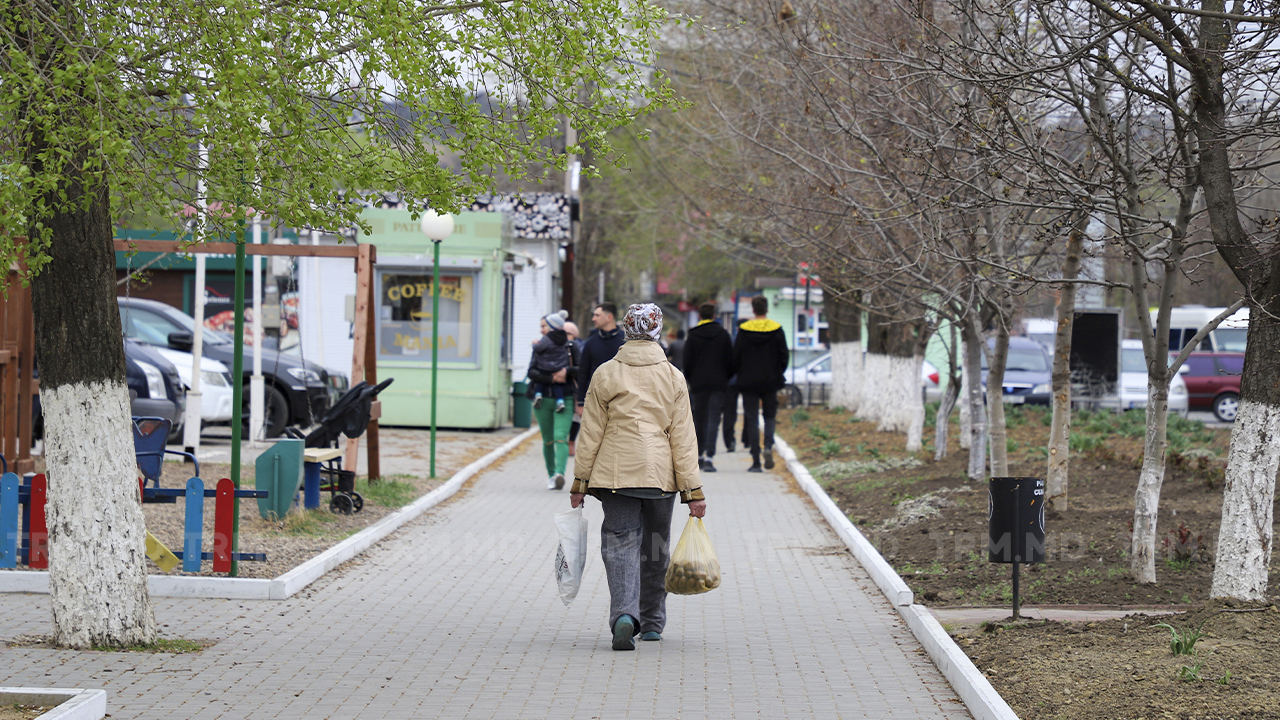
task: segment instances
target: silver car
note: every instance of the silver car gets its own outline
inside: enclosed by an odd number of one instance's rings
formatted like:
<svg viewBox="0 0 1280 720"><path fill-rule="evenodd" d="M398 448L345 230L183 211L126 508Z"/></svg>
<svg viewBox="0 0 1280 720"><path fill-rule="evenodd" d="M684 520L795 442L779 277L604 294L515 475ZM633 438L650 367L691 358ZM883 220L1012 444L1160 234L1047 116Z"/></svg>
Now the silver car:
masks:
<svg viewBox="0 0 1280 720"><path fill-rule="evenodd" d="M1121 374L1118 393L1118 406L1120 410L1139 409L1147 407L1149 377L1141 340L1122 340L1121 351ZM1170 382L1168 401L1168 412L1186 417L1189 410L1189 399L1186 385L1180 375L1187 370L1185 364Z"/></svg>

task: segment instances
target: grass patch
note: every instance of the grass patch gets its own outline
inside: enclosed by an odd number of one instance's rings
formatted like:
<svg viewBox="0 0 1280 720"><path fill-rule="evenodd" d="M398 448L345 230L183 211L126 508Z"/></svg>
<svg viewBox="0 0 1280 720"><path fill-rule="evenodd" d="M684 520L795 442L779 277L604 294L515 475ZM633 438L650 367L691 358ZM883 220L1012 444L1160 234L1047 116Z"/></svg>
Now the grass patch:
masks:
<svg viewBox="0 0 1280 720"><path fill-rule="evenodd" d="M289 513L281 524L280 530L284 535L301 536L323 536L328 530L328 526L338 523L340 519L328 510L325 505L320 508Z"/></svg>
<svg viewBox="0 0 1280 720"><path fill-rule="evenodd" d="M399 508L408 504L418 497L418 490L413 484L389 477L384 477L371 484L365 478L357 479L355 489L364 499L366 503L370 503L384 507Z"/></svg>
<svg viewBox="0 0 1280 720"><path fill-rule="evenodd" d="M833 482L843 480L856 475L885 471L890 469L919 467L924 463L913 457L885 457L868 460L850 461L829 460L820 464L811 470L812 475L822 482Z"/></svg>
<svg viewBox="0 0 1280 720"><path fill-rule="evenodd" d="M131 652L154 653L185 654L199 652L214 644L209 641L190 640L178 638L162 638L150 643L142 643L123 647L101 646L93 646L91 650L107 652Z"/></svg>

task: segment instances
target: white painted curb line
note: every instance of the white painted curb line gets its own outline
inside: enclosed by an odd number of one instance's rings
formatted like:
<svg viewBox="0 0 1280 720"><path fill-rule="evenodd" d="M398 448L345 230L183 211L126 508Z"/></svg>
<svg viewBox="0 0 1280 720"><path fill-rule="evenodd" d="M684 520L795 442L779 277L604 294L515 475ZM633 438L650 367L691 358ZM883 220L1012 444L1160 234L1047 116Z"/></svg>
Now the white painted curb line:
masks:
<svg viewBox="0 0 1280 720"><path fill-rule="evenodd" d="M106 692L100 689L50 688L15 687L0 687L0 705L10 706L14 704L35 705L57 705L52 709L38 716L36 720L99 720L106 715Z"/></svg>
<svg viewBox="0 0 1280 720"><path fill-rule="evenodd" d="M898 610L921 645L964 702L975 720L1019 720L1014 712L927 609L923 606L914 604L912 591L875 548L855 527L816 481L782 438L775 435L775 449L786 462L789 471L889 601Z"/></svg>
<svg viewBox="0 0 1280 720"><path fill-rule="evenodd" d="M358 555L402 526L456 493L465 482L539 432L538 427L532 427L459 471L443 484L414 502L387 516L304 563L273 579L262 579L153 575L148 577L151 596L245 600L283 600L293 595L336 567ZM0 592L48 593L48 573L44 571L14 571L0 573Z"/></svg>

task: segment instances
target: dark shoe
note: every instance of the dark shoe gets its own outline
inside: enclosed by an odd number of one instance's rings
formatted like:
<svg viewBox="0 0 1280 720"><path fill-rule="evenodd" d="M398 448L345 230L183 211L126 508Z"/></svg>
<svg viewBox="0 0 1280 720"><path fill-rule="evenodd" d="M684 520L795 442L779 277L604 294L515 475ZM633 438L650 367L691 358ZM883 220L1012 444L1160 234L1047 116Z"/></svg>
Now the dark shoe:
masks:
<svg viewBox="0 0 1280 720"><path fill-rule="evenodd" d="M543 397L538 393L533 400L532 404L532 408L536 410L541 407L543 401Z"/></svg>
<svg viewBox="0 0 1280 720"><path fill-rule="evenodd" d="M747 472L758 473L762 473L763 469L759 463L755 463L755 464L748 468Z"/></svg>
<svg viewBox="0 0 1280 720"><path fill-rule="evenodd" d="M774 469L774 460L772 450L771 448L767 448L763 451L764 463L764 469Z"/></svg>
<svg viewBox="0 0 1280 720"><path fill-rule="evenodd" d="M717 470L709 459L703 462L701 469L704 472L717 472Z"/></svg>
<svg viewBox="0 0 1280 720"><path fill-rule="evenodd" d="M565 483L565 475L558 473L553 476L552 481L553 479L554 484L554 489L558 490L562 489Z"/></svg>
<svg viewBox="0 0 1280 720"><path fill-rule="evenodd" d="M704 457L698 457L698 466L700 470L705 470L706 465L707 461Z"/></svg>
<svg viewBox="0 0 1280 720"><path fill-rule="evenodd" d="M726 453L733 453L735 450L735 443L732 441L728 441L726 444Z"/></svg>
<svg viewBox="0 0 1280 720"><path fill-rule="evenodd" d="M634 637L636 633L636 626L635 621L631 616L623 614L614 625L613 632L612 649L616 651L629 650L635 650L635 645Z"/></svg>
<svg viewBox="0 0 1280 720"><path fill-rule="evenodd" d="M660 633L656 631L646 631L641 636L642 641L661 641L662 637Z"/></svg>

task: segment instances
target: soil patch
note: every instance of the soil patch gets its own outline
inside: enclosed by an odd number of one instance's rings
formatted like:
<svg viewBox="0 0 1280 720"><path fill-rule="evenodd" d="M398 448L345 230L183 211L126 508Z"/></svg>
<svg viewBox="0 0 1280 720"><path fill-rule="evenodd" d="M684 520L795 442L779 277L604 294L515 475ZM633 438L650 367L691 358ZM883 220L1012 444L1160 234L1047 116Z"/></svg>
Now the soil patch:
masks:
<svg viewBox="0 0 1280 720"><path fill-rule="evenodd" d="M1249 613L1208 601L1229 433L1177 418L1171 419L1171 450L1161 497L1158 584L1134 584L1128 570L1133 500L1142 454L1142 414L1078 413L1073 420L1069 510L1046 518L1046 563L1021 567L1021 597L1023 606L1178 606L1188 613L1087 623L1029 622L978 628L947 627L997 689L1023 718L1280 718L1280 686L1274 682L1280 663L1280 614L1272 607ZM779 411L778 430L842 510L876 546L914 592L917 602L934 607L1012 606L1011 566L987 563L987 484L966 479L967 453L957 445L958 426L952 423L947 459L934 461L930 416L925 451L906 454L904 435L881 432L843 412L813 408ZM1010 475L1044 477L1049 419L1047 409L1009 407ZM1151 627L1162 621L1182 631L1206 625L1195 656L1172 656L1168 629ZM1271 578L1280 577L1280 562L1273 553Z"/></svg>
<svg viewBox="0 0 1280 720"><path fill-rule="evenodd" d="M20 704L15 704L11 705L0 705L0 720L31 720L52 709L55 706L24 705Z"/></svg>

